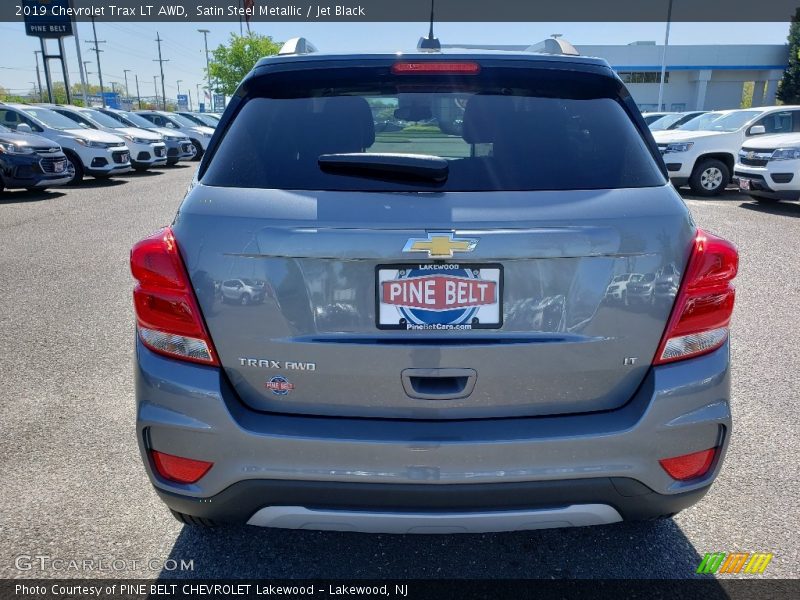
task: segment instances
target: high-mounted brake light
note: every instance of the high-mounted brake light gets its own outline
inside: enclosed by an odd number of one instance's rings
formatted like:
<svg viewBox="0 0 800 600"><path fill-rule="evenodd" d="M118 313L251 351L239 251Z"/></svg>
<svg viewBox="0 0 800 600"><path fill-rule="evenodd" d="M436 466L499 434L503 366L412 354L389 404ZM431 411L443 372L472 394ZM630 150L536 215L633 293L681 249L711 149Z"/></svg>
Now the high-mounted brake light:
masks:
<svg viewBox="0 0 800 600"><path fill-rule="evenodd" d="M423 61L421 62L401 62L395 63L392 67L392 74L452 74L472 75L480 73L480 64L473 62L451 62Z"/></svg>
<svg viewBox="0 0 800 600"><path fill-rule="evenodd" d="M712 465L718 448L712 448L710 449L693 453L659 460L659 463L671 478L681 481L684 481L701 477L709 471Z"/></svg>
<svg viewBox="0 0 800 600"><path fill-rule="evenodd" d="M735 291L732 282L738 271L738 252L732 243L698 229L695 237L693 250L667 326L654 359L654 364L661 364L696 356L710 352L724 344L728 336L728 328L734 305Z"/></svg>
<svg viewBox="0 0 800 600"><path fill-rule="evenodd" d="M212 467L214 463L205 461L182 457L151 450L150 454L156 470L160 476L168 480L188 484L195 483L205 475Z"/></svg>
<svg viewBox="0 0 800 600"><path fill-rule="evenodd" d="M139 242L132 248L130 259L132 273L137 282L134 291L134 303L139 337L148 348L171 357L211 365L219 365L214 348L200 314L198 305L171 229L165 228Z"/></svg>

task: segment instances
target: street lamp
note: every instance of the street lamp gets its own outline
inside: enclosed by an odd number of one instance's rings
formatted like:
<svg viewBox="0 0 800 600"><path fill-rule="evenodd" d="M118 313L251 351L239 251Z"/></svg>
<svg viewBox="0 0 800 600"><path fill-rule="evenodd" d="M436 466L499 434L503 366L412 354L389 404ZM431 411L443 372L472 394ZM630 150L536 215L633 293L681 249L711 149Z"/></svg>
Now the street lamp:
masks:
<svg viewBox="0 0 800 600"><path fill-rule="evenodd" d="M198 29L197 31L203 34L207 68L207 75L208 89L211 91L210 65L209 54L208 49L207 36L211 31L207 29Z"/></svg>
<svg viewBox="0 0 800 600"><path fill-rule="evenodd" d="M666 26L664 47L662 52L662 56L660 77L658 97L658 106L657 110L662 111L662 106L665 74L666 70L666 57L669 40L673 0L669 0Z"/></svg>
<svg viewBox="0 0 800 600"><path fill-rule="evenodd" d="M86 76L87 86L91 85L89 81L88 77L91 73L88 71L88 67L87 65L92 63L92 61L82 61L84 66L84 71ZM87 100L87 106L88 104L88 98Z"/></svg>
<svg viewBox="0 0 800 600"><path fill-rule="evenodd" d="M124 72L125 86L125 91L127 99L130 99L130 94L128 86L128 80L127 73L132 71L129 69L124 69L123 72Z"/></svg>

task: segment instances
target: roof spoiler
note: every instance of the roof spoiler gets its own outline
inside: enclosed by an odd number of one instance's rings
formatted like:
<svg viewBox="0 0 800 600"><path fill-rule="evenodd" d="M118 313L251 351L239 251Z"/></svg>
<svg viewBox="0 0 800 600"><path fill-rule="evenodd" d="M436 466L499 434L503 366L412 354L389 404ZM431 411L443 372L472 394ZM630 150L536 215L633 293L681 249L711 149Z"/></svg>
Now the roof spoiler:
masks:
<svg viewBox="0 0 800 600"><path fill-rule="evenodd" d="M549 38L525 48L527 52L533 52L549 54L557 54L579 56L580 54L572 44L563 38Z"/></svg>
<svg viewBox="0 0 800 600"><path fill-rule="evenodd" d="M296 37L285 42L279 51L277 55L297 55L308 54L318 52L316 47L304 37Z"/></svg>

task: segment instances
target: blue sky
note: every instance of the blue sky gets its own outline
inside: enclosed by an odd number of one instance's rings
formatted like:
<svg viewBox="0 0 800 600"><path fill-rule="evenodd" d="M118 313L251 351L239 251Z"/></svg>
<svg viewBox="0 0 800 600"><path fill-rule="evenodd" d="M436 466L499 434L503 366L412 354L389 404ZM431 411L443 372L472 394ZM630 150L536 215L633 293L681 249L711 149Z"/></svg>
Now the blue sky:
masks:
<svg viewBox="0 0 800 600"><path fill-rule="evenodd" d="M110 88L110 82L124 83L124 69L129 69L129 89L134 95L133 75L138 74L142 96L153 96L153 76L158 74L156 32L163 38L162 53L170 61L164 65L166 94L174 98L177 93L177 80L182 80L181 90L191 89L194 95L197 85L203 82L204 55L202 34L195 31L200 27L210 29L209 48L225 42L232 31L238 32L238 23L137 23L131 22L101 23L97 24L98 39L108 41L102 46L101 60L105 85ZM436 24L436 34L443 43L535 43L557 32L575 44L624 44L638 40L655 40L662 44L664 37L664 23L446 23ZM322 51L395 50L413 48L419 36L427 32L427 23L303 23L253 23L253 30L281 41L300 35L307 37ZM764 44L785 43L789 27L788 23L672 23L670 44ZM0 86L23 94L31 89L36 77L33 51L39 49L38 39L25 36L22 22L0 22ZM97 84L95 57L86 43L91 37L91 24L79 23L79 31L82 41L82 59L92 61L88 66L90 82ZM65 38L70 79L76 83L79 79L74 38ZM52 65L55 80L61 79L55 60Z"/></svg>

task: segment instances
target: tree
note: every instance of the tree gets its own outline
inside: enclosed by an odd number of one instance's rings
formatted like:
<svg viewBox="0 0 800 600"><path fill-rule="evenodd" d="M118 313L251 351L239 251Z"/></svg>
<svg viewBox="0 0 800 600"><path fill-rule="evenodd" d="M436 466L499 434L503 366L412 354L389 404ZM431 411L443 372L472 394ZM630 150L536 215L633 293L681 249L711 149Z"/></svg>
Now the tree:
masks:
<svg viewBox="0 0 800 600"><path fill-rule="evenodd" d="M251 32L242 36L231 34L228 45L221 45L212 51L212 59L209 66L210 75L216 90L227 95L232 95L244 77L255 65L260 58L277 54L281 46L278 42L273 41L271 37Z"/></svg>
<svg viewBox="0 0 800 600"><path fill-rule="evenodd" d="M800 8L798 8L792 20L788 37L789 53L789 63L781 81L777 93L777 97L783 104L796 104L800 103Z"/></svg>

